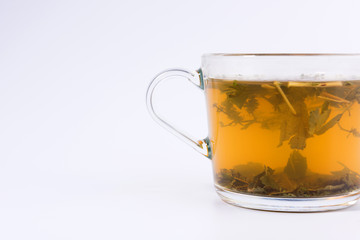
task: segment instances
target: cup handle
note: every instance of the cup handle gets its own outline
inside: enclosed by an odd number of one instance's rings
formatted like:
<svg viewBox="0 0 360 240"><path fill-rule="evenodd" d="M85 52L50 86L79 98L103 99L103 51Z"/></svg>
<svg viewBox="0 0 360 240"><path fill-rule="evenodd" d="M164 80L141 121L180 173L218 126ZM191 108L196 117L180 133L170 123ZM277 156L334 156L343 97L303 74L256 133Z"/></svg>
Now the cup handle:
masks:
<svg viewBox="0 0 360 240"><path fill-rule="evenodd" d="M204 139L198 140L192 136L181 131L163 119L158 115L154 109L152 98L155 89L159 83L166 79L174 77L181 77L188 80L196 86L203 90L204 90L204 86L201 69L192 72L182 69L170 69L160 73L153 79L148 88L146 96L147 107L150 114L155 121L160 125L176 136L199 152L203 155L211 159L211 154L209 142L209 138L207 137Z"/></svg>

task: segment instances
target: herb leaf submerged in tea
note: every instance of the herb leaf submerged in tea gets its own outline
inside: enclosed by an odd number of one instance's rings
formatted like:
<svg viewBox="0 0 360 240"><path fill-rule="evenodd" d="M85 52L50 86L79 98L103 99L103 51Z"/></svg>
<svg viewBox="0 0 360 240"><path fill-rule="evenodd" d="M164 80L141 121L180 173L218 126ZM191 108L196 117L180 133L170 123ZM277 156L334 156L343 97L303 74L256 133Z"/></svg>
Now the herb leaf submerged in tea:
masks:
<svg viewBox="0 0 360 240"><path fill-rule="evenodd" d="M306 172L307 168L307 162L305 157L301 155L299 151L298 150L294 150L291 154L288 160L288 162L285 168L284 167L284 172L287 174L290 179L296 180L300 180L305 177Z"/></svg>

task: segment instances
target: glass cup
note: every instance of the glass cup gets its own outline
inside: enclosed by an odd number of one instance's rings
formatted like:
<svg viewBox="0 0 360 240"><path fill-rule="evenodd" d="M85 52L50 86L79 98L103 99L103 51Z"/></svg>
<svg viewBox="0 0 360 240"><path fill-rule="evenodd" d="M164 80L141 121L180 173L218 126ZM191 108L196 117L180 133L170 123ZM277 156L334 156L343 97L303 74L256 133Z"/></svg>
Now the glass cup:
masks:
<svg viewBox="0 0 360 240"><path fill-rule="evenodd" d="M154 78L147 91L147 106L152 117L161 125L205 156L212 160L216 193L226 202L233 205L249 208L263 210L298 212L324 211L344 208L352 205L359 199L360 189L360 54L204 54L201 67L198 71L189 71L181 69L173 69L162 72ZM188 80L205 93L208 116L209 134L205 139L198 139L181 131L160 117L154 110L152 102L153 91L160 82L173 76Z"/></svg>

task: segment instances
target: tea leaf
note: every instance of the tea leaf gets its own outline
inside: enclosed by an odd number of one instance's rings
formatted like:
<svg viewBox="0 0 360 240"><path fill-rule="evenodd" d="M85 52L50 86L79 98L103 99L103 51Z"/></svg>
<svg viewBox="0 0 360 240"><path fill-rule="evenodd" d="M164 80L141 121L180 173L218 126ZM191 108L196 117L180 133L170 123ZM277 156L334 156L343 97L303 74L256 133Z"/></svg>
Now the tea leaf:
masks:
<svg viewBox="0 0 360 240"><path fill-rule="evenodd" d="M310 112L309 121L309 135L311 136L316 132L320 131L320 130L323 126L329 117L332 110L328 109L329 102L325 102L321 108L321 114L319 110L320 109L317 109L313 111Z"/></svg>
<svg viewBox="0 0 360 240"><path fill-rule="evenodd" d="M289 125L287 121L283 121L280 128L280 140L278 146L278 147L282 146L284 141L289 140L290 138L293 134L293 129L290 125L290 128Z"/></svg>
<svg viewBox="0 0 360 240"><path fill-rule="evenodd" d="M233 191L262 195L282 197L311 197L332 196L335 194L345 193L359 189L360 183L360 174L351 170L343 164L339 162L343 167L343 169L339 171L333 171L331 175L308 172L301 174L304 176L294 178L294 173L289 178L289 168L285 168L283 172L276 171L267 166L264 167L261 173L252 178L255 172L252 174L248 172L248 178L240 174L244 169L240 168L247 168L251 166L248 170L254 169L258 172L259 171L257 162L253 167L251 162L251 164L238 165L235 169L221 169L219 173L216 176L217 183L226 188ZM295 156L292 160L299 158L303 160L300 161L304 166L304 157L300 155L298 151L294 150L291 156ZM293 172L299 171L298 164L292 163L296 167L292 168Z"/></svg>
<svg viewBox="0 0 360 240"><path fill-rule="evenodd" d="M322 126L328 119L330 115L331 111L330 109L327 109L323 111L320 115L318 121L316 125L316 130L314 131L318 131L319 128L320 130L320 126Z"/></svg>
<svg viewBox="0 0 360 240"><path fill-rule="evenodd" d="M282 123L280 127L280 142L278 146L282 146L283 142L290 139L289 144L292 149L304 149L306 146L306 139L309 137L308 132L309 125L308 121L309 117L307 111L306 104L302 101L294 101L293 105L297 113L296 115L292 114L289 110L284 107L283 105L279 108L282 113L279 117L282 119Z"/></svg>
<svg viewBox="0 0 360 240"><path fill-rule="evenodd" d="M302 131L301 130L301 135L296 135L291 138L289 142L290 147L293 149L299 149L303 150L306 146L306 140L305 133L304 135Z"/></svg>
<svg viewBox="0 0 360 240"><path fill-rule="evenodd" d="M261 174L264 170L264 168L262 164L254 162L249 162L246 164L242 164L234 166L233 170L235 171L233 172L242 176L247 179L251 179L255 177L256 175Z"/></svg>
<svg viewBox="0 0 360 240"><path fill-rule="evenodd" d="M360 175L357 173L351 170L343 164L339 162L343 167L343 169L339 171L335 171L331 172L337 180L337 182L339 182L345 184L349 187L358 186L360 183Z"/></svg>
<svg viewBox="0 0 360 240"><path fill-rule="evenodd" d="M317 134L315 135L319 135L323 134L330 129L336 124L337 124L343 115L343 113L342 113L340 114L339 114L334 117L330 120L324 125L313 133Z"/></svg>
<svg viewBox="0 0 360 240"><path fill-rule="evenodd" d="M350 134L351 134L355 137L360 137L360 132L355 128L351 128L350 130L343 128L339 122L337 123L340 129L344 131L349 133Z"/></svg>
<svg viewBox="0 0 360 240"><path fill-rule="evenodd" d="M243 109L242 108L244 105L247 99L248 98L244 95L237 95L235 96L229 96L229 101L239 108L239 109Z"/></svg>
<svg viewBox="0 0 360 240"><path fill-rule="evenodd" d="M264 185L261 180L262 177L265 176L265 171L263 171L263 172L255 176L249 184L249 188L251 189L258 188L264 188Z"/></svg>
<svg viewBox="0 0 360 240"><path fill-rule="evenodd" d="M278 173L273 175L273 178L276 183L279 187L279 190L289 191L291 192L295 190L298 186L298 184L294 181L290 179L286 173L282 172L278 172Z"/></svg>
<svg viewBox="0 0 360 240"><path fill-rule="evenodd" d="M262 177L261 176L261 181L264 185L266 187L274 190L278 190L279 188L279 187L271 175L266 175Z"/></svg>
<svg viewBox="0 0 360 240"><path fill-rule="evenodd" d="M346 100L352 101L357 100L359 104L360 91L360 87L359 86L351 89L350 90L346 95L347 96L344 96ZM349 85L350 87L353 85Z"/></svg>
<svg viewBox="0 0 360 240"><path fill-rule="evenodd" d="M301 155L298 150L294 150L291 154L288 160L288 162L285 168L284 167L284 172L287 174L290 179L298 180L304 178L306 173L307 167L307 163L306 158Z"/></svg>
<svg viewBox="0 0 360 240"><path fill-rule="evenodd" d="M256 122L256 119L248 120L244 120L242 116L240 116L240 110L245 108L248 113L253 115L254 111L258 108L259 104L257 99L256 99L254 94L259 92L259 90L263 91L260 87L255 85L253 86L249 86L241 84L236 81L234 81L232 85L228 86L224 91L228 97L222 102L221 106L213 105L219 109L217 110L226 114L231 121L230 123L221 125L225 126L229 126L239 124L243 126L242 129L246 129L252 124Z"/></svg>
<svg viewBox="0 0 360 240"><path fill-rule="evenodd" d="M273 190L278 190L279 188L278 184L275 181L273 177L274 170L273 170L269 167L265 166L265 170L264 172L265 174L261 177L260 178L261 183L264 185L264 188L269 188Z"/></svg>
<svg viewBox="0 0 360 240"><path fill-rule="evenodd" d="M321 108L321 113L323 113L328 110L329 106L329 102L327 101L325 101Z"/></svg>
<svg viewBox="0 0 360 240"><path fill-rule="evenodd" d="M274 107L274 111L279 111L279 106L283 101L283 99L280 94L274 94L272 95L268 98L264 97L271 105L272 103L273 109Z"/></svg>
<svg viewBox="0 0 360 240"><path fill-rule="evenodd" d="M319 120L320 114L319 109L317 109L315 110L310 112L309 121L309 134L312 135L313 135L313 134L317 128L317 127L319 124Z"/></svg>
<svg viewBox="0 0 360 240"><path fill-rule="evenodd" d="M350 130L349 129L349 133L350 133L355 137L360 137L360 133L357 129L353 128Z"/></svg>
<svg viewBox="0 0 360 240"><path fill-rule="evenodd" d="M214 104L214 107L216 107L218 112L222 112L226 114L231 121L229 124L225 125L224 124L222 125L227 126L235 124L240 124L243 120L243 118L233 105L229 102L228 101L224 101L221 106L219 106L216 104Z"/></svg>
<svg viewBox="0 0 360 240"><path fill-rule="evenodd" d="M236 106L241 110L246 101L248 97L247 88L246 86L238 84L235 80L233 83L233 86L230 86L226 91L227 96L227 100Z"/></svg>
<svg viewBox="0 0 360 240"><path fill-rule="evenodd" d="M224 186L226 186L230 184L233 180L233 177L231 171L227 169L221 169L219 174L217 174L217 179L218 183Z"/></svg>
<svg viewBox="0 0 360 240"><path fill-rule="evenodd" d="M246 109L246 111L250 114L251 114L258 108L259 104L257 99L253 96L251 96L246 102L244 105Z"/></svg>

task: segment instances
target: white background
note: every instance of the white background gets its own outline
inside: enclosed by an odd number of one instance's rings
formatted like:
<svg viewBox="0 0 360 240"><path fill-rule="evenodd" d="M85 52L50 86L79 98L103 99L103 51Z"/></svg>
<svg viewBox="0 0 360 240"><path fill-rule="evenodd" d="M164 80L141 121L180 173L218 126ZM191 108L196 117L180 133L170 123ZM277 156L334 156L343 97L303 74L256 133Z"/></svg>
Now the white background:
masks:
<svg viewBox="0 0 360 240"><path fill-rule="evenodd" d="M0 239L240 239L359 239L360 203L343 211L308 214L294 214L263 212L237 208L223 203L213 190L211 162L174 137L152 121L146 110L145 95L147 85L155 74L169 67L199 68L201 53L213 52L360 52L360 1L302 0L296 1L280 0L167 1L163 0L141 1L10 1L0 0ZM159 89L158 101L170 119L200 138L206 136L206 120L203 94L189 84L178 81Z"/></svg>

